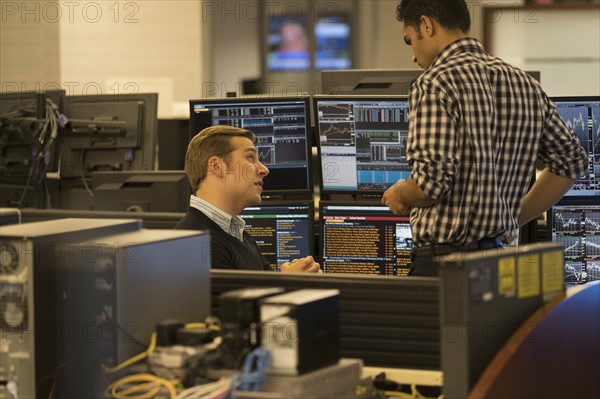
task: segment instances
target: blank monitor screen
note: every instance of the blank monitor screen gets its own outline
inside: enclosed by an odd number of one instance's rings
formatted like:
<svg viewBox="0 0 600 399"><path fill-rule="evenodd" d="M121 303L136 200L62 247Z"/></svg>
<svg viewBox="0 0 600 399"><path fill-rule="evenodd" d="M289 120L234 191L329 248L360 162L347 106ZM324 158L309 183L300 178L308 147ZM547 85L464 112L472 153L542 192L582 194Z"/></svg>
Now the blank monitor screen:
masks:
<svg viewBox="0 0 600 399"><path fill-rule="evenodd" d="M553 206L548 212L548 229L554 242L562 243L564 247L565 265L565 284L581 284L592 281L600 280L600 206L597 201L592 201L589 197L587 201L581 200L566 199Z"/></svg>
<svg viewBox="0 0 600 399"><path fill-rule="evenodd" d="M272 203L264 204L246 208L240 216L246 221L245 229L254 239L273 269L279 271L282 263L307 256L312 254L314 235L313 231L314 217L312 204L304 203L294 204Z"/></svg>
<svg viewBox="0 0 600 399"><path fill-rule="evenodd" d="M364 203L341 204L320 202L322 265L324 272L329 273L371 274L407 276L410 266L413 245L409 217L394 215L387 206Z"/></svg>
<svg viewBox="0 0 600 399"><path fill-rule="evenodd" d="M552 99L555 104L557 112L561 117L573 130L588 153L589 159L589 168L585 176L577 180L570 190L567 192L566 196L600 196L600 96L591 96L589 97L558 97Z"/></svg>
<svg viewBox="0 0 600 399"><path fill-rule="evenodd" d="M408 134L408 102L406 97L400 96L314 96L315 123L319 138L319 150L321 162L322 188L323 192L382 192L399 180L408 178L410 171L406 158L406 145Z"/></svg>
<svg viewBox="0 0 600 399"><path fill-rule="evenodd" d="M271 171L264 181L264 193L312 193L310 118L310 96L305 96L278 98L266 97L254 97L190 100L190 128L192 137L205 128L214 125L228 125L253 131L256 135L256 146L258 150L259 159Z"/></svg>

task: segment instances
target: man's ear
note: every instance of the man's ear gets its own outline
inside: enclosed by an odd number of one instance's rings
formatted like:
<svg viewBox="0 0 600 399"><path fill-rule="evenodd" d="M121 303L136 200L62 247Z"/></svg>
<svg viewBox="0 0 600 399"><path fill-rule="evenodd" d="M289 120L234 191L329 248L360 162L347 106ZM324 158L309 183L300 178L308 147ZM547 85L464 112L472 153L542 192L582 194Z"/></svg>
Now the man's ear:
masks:
<svg viewBox="0 0 600 399"><path fill-rule="evenodd" d="M221 158L220 158L216 156L211 156L213 157L210 157L207 163L207 174L211 174L216 176L217 177L222 178L225 176L226 170L224 167L225 165Z"/></svg>
<svg viewBox="0 0 600 399"><path fill-rule="evenodd" d="M421 34L425 37L430 37L434 34L435 30L434 20L429 17L425 15L422 15L420 20L421 24L420 23Z"/></svg>

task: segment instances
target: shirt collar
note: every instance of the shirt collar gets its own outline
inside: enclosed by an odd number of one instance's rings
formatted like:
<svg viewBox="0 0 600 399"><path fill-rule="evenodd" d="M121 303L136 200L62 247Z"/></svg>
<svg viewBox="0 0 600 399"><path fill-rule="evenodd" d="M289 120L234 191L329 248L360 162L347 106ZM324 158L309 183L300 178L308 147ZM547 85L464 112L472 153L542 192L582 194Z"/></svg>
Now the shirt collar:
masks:
<svg viewBox="0 0 600 399"><path fill-rule="evenodd" d="M465 37L457 40L447 45L434 59L429 69L431 69L439 65L444 63L447 59L458 53L467 52L479 53L484 54L486 53L481 43L478 39L471 37Z"/></svg>
<svg viewBox="0 0 600 399"><path fill-rule="evenodd" d="M190 207L194 208L200 211L212 220L222 229L227 233L237 238L241 241L243 241L243 234L245 226L245 221L239 216L232 216L209 202L201 198L191 194L190 199Z"/></svg>

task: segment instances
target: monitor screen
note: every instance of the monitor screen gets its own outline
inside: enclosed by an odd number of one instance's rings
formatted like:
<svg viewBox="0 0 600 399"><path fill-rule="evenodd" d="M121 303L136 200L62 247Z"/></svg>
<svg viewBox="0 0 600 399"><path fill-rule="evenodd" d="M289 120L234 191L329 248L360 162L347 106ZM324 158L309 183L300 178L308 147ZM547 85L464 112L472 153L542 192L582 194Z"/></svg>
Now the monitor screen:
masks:
<svg viewBox="0 0 600 399"><path fill-rule="evenodd" d="M589 168L585 176L577 180L570 190L566 194L566 196L600 196L600 96L591 96L589 97L557 97L552 99L560 116L575 133L588 154L589 160Z"/></svg>
<svg viewBox="0 0 600 399"><path fill-rule="evenodd" d="M381 193L400 179L407 179L411 171L406 160L406 145L408 134L408 99L402 96L315 96L314 100L316 129L318 133L322 176L321 181L323 192L372 192Z"/></svg>
<svg viewBox="0 0 600 399"><path fill-rule="evenodd" d="M294 204L290 203L264 203L260 205L246 208L240 216L246 221L245 229L254 239L273 269L279 271L281 264L313 254L314 230L314 214L312 204L304 203Z"/></svg>
<svg viewBox="0 0 600 399"><path fill-rule="evenodd" d="M316 53L315 51L315 67L320 70L325 69L331 70L351 68L352 65L350 53L350 25L344 16L340 15L332 15L327 17L321 18L316 22L315 27Z"/></svg>
<svg viewBox="0 0 600 399"><path fill-rule="evenodd" d="M408 216L399 216L392 213L387 206L365 203L349 203L345 204L331 203L320 202L320 229L322 264L323 272L330 273L372 274L407 276L410 267L413 244L411 230Z"/></svg>
<svg viewBox="0 0 600 399"><path fill-rule="evenodd" d="M65 113L69 119L69 126L61 131L60 168L60 176L67 178L81 178L90 177L94 171L134 171L155 169L157 142L157 113L158 95L154 93L125 95L67 96L65 103Z"/></svg>
<svg viewBox="0 0 600 399"><path fill-rule="evenodd" d="M277 71L306 70L310 68L309 36L306 21L301 17L295 19L291 19L284 16L271 16L269 19L267 39L267 69L271 71Z"/></svg>
<svg viewBox="0 0 600 399"><path fill-rule="evenodd" d="M552 241L563 244L565 260L564 268L565 284L581 284L592 281L600 280L600 207L597 200L580 198L582 200L566 199L553 206L547 213L548 228Z"/></svg>
<svg viewBox="0 0 600 399"><path fill-rule="evenodd" d="M310 96L284 97L257 96L253 97L190 100L190 128L192 137L205 128L214 125L228 125L253 131L256 135L256 145L259 155L259 160L269 168L269 175L264 179L263 194L302 193L312 193L311 145L310 114Z"/></svg>

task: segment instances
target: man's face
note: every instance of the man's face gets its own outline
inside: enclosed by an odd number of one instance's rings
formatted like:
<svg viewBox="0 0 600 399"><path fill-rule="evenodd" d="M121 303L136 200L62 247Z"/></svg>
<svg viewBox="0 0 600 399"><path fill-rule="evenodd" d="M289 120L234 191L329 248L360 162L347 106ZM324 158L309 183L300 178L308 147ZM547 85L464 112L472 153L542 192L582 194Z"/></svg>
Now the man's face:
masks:
<svg viewBox="0 0 600 399"><path fill-rule="evenodd" d="M436 55L432 53L429 38L423 36L419 30L411 26L404 24L403 29L403 38L406 44L412 47L413 53L413 62L417 63L422 69L428 69L431 65L432 62Z"/></svg>
<svg viewBox="0 0 600 399"><path fill-rule="evenodd" d="M258 154L255 146L249 138L241 137L232 137L231 144L234 149L231 154L229 162L227 166L228 171L225 177L227 185L226 194L236 202L242 209L248 206L257 205L261 203L261 195L263 191L263 178L268 175L269 171L258 159Z"/></svg>

